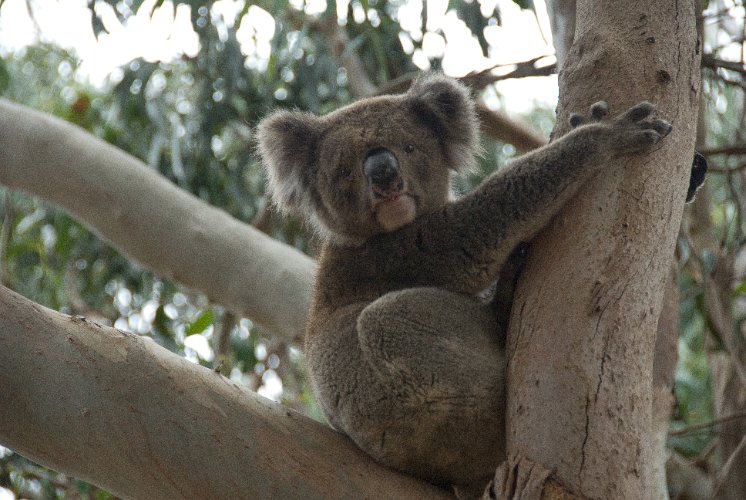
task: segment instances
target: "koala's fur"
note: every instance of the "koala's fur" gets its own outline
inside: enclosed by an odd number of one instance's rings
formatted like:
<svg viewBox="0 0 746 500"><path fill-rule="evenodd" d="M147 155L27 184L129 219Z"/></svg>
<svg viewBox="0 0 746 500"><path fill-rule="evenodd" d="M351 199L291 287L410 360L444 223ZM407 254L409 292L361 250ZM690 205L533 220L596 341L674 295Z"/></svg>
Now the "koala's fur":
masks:
<svg viewBox="0 0 746 500"><path fill-rule="evenodd" d="M575 130L549 145L523 157L484 181L476 190L455 201L449 201L449 172L471 169L478 146L478 126L473 102L465 86L440 75L427 75L417 80L406 94L365 99L322 117L296 112L278 111L260 123L259 149L265 163L273 196L280 207L308 216L326 237L320 260L315 296L306 335L306 359L315 395L329 422L379 462L440 485L485 485L505 455L504 404L504 355L493 307L475 296L491 284L517 243L530 240L580 187L613 156L647 150L671 130L668 122L647 119L654 107L646 102L611 120L605 120L606 108L601 102L592 108L593 122L582 126L577 115L572 119ZM394 184L376 185L364 164L380 150L398 166Z"/></svg>

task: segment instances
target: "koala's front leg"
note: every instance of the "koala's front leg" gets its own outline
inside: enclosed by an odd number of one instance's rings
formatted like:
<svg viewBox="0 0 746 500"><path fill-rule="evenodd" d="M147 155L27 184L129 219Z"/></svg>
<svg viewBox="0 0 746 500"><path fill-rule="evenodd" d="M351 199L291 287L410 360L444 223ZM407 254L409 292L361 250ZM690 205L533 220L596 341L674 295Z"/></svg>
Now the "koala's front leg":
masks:
<svg viewBox="0 0 746 500"><path fill-rule="evenodd" d="M441 211L419 219L410 230L419 252L420 263L432 266L431 272L439 281L433 284L454 290L472 293L486 287L518 243L531 240L577 191L579 187L604 167L614 157L648 151L671 131L671 125L662 119L649 119L655 107L644 101L614 118L608 119L608 106L603 101L592 105L588 122L579 115L572 115L571 123L575 128L570 133L542 148L520 158L501 171L491 176L475 190L463 198L445 206Z"/></svg>

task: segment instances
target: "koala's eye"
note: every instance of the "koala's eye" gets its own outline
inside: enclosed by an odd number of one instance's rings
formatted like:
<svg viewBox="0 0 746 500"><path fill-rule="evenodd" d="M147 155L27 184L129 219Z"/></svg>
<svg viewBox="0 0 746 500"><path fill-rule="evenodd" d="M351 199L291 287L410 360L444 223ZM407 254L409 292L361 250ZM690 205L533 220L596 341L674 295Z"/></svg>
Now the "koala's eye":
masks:
<svg viewBox="0 0 746 500"><path fill-rule="evenodd" d="M407 145L406 145L404 149L405 153L411 154L412 153L415 151L415 147L413 145L409 144Z"/></svg>
<svg viewBox="0 0 746 500"><path fill-rule="evenodd" d="M350 176L352 172L351 167L348 165L341 167L341 175L346 178Z"/></svg>

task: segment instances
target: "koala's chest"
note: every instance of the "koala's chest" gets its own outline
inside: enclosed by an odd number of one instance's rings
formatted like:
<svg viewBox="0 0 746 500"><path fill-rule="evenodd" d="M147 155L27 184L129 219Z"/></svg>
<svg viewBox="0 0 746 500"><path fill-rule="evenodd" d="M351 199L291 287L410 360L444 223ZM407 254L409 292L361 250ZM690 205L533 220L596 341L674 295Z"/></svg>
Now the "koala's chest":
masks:
<svg viewBox="0 0 746 500"><path fill-rule="evenodd" d="M390 255L383 259L371 258L364 254L355 255L352 251L346 255L328 255L321 259L317 279L316 297L317 303L337 308L355 303L370 302L390 292L421 285L407 271L406 259L400 256Z"/></svg>

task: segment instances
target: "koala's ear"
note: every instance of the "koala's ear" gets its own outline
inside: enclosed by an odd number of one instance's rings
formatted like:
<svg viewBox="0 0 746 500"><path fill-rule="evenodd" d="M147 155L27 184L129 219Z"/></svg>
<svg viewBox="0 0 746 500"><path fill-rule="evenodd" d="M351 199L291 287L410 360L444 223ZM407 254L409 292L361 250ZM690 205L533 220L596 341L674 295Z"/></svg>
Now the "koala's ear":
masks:
<svg viewBox="0 0 746 500"><path fill-rule="evenodd" d="M282 211L304 211L311 208L311 195L312 177L320 127L318 118L309 113L283 111L275 112L261 121L258 127L258 150L267 172L269 187L274 201Z"/></svg>
<svg viewBox="0 0 746 500"><path fill-rule="evenodd" d="M475 166L475 154L480 153L479 138L479 124L473 100L467 87L453 79L437 73L423 74L415 80L404 98L410 109L422 123L434 130L444 143L451 168L458 171L468 171Z"/></svg>

